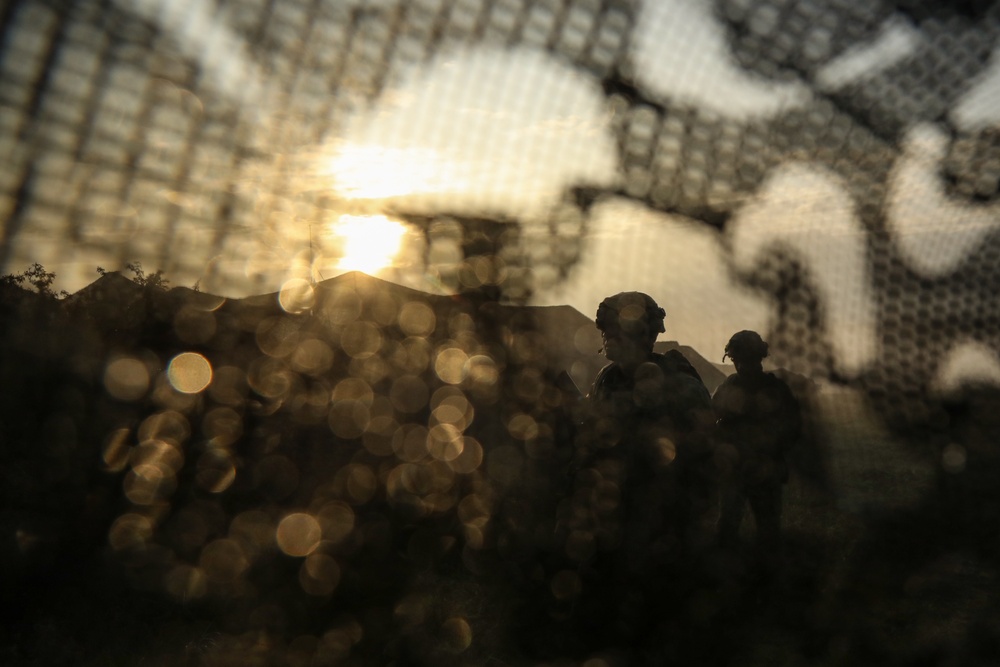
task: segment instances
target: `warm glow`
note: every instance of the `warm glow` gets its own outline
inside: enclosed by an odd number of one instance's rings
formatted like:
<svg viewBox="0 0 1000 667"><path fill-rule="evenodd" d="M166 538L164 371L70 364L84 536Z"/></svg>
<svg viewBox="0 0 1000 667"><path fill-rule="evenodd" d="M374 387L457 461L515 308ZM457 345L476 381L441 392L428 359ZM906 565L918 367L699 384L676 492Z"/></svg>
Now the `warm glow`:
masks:
<svg viewBox="0 0 1000 667"><path fill-rule="evenodd" d="M342 215L332 227L332 234L342 242L342 255L337 267L344 270L355 270L367 273L374 273L392 264L406 230L404 224L389 219L383 215Z"/></svg>
<svg viewBox="0 0 1000 667"><path fill-rule="evenodd" d="M453 192L468 180L462 176L468 169L436 150L420 147L393 147L377 145L359 145L351 144L341 147L330 163L330 169L335 180L335 188L341 196L352 199L381 199L418 194Z"/></svg>
<svg viewBox="0 0 1000 667"><path fill-rule="evenodd" d="M174 389L182 393L191 394L199 393L209 385L212 379L212 368L210 362L200 354L192 352L185 352L174 357L169 364L167 370L167 378Z"/></svg>

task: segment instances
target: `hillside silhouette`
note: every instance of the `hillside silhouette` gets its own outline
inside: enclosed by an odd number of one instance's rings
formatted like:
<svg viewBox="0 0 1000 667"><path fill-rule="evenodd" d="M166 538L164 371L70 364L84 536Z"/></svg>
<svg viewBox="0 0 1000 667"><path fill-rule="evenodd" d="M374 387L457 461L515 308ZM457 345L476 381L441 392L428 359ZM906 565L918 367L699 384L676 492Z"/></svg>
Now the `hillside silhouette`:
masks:
<svg viewBox="0 0 1000 667"><path fill-rule="evenodd" d="M1 550L5 603L17 651L40 661L107 658L88 636L69 641L59 653L33 627L82 623L107 631L78 608L83 598L106 599L117 623L127 616L137 638L151 633L143 614L194 614L195 622L182 628L198 637L222 634L235 654L250 650L240 639L249 627L281 637L285 628L318 634L334 618L370 620L385 633L340 648L368 665L389 657L427 664L450 664L460 652L448 649L472 632L478 651L508 651L521 644L517 609L540 596L548 606L565 604L548 593L546 562L556 548L557 507L569 496L567 469L581 396L605 362L594 322L570 307L512 307L482 294L430 295L355 272L283 292L233 299L105 272L93 283L64 299L3 285L0 377L10 396L0 407L5 535L14 536ZM470 605L488 589L496 606L478 619ZM408 600L422 609L412 620L397 618ZM258 618L264 609L281 610L277 617ZM135 648L124 637L114 650Z"/></svg>
<svg viewBox="0 0 1000 667"><path fill-rule="evenodd" d="M881 626L877 608L863 605L871 571L887 572L901 555L881 538L884 528L845 512L844 503L874 497L867 480L876 475L886 501L918 508L927 486L915 486L897 458L850 414L821 409L807 418L807 437L793 456L787 512L789 565L778 582L759 582L739 554L709 553L699 562L664 566L653 641L614 658L592 591L605 585L568 559L560 522L580 509L569 474L582 396L605 361L594 321L571 308L502 305L487 294L431 295L357 273L239 300L106 272L96 282L64 298L0 283L0 443L0 608L5 616L0 643L10 664L137 664L146 659L169 665L281 664L412 665L517 664L607 656L606 664L773 664L767 650L822 654L833 641ZM712 389L726 372L680 342L660 342L657 349L680 349ZM809 379L779 370L811 411L815 388ZM945 564L964 595L982 582L984 571L972 566L956 574ZM878 585L880 600L889 605L907 604L893 584ZM921 534L903 522L884 534L915 542ZM873 466L845 479L845 465L876 456ZM840 487L830 488L826 456L846 452L834 465ZM940 608L966 614L965 597ZM860 630L840 619L864 615ZM860 543L864 559L847 560Z"/></svg>
<svg viewBox="0 0 1000 667"><path fill-rule="evenodd" d="M513 331L530 333L541 354L539 359L548 370L556 374L564 370L584 394L600 370L607 362L600 350L602 342L593 320L570 306L538 306L510 305L483 301L474 293L452 296L429 294L358 272L350 272L314 284L306 310L315 315L330 307L329 303L347 290L363 302L422 302L446 317L456 309L480 307L480 313L490 322ZM288 315L281 305L278 292L233 299L201 292L185 287L175 287L168 290L143 290L141 285L118 272L108 272L100 278L61 301L62 308L74 319L89 321L105 333L135 331L154 321L164 322L196 312L218 312L222 317L239 312L238 319L249 319ZM696 368L711 392L724 378L724 372L706 360L692 347L673 341L656 343L656 352L678 349Z"/></svg>

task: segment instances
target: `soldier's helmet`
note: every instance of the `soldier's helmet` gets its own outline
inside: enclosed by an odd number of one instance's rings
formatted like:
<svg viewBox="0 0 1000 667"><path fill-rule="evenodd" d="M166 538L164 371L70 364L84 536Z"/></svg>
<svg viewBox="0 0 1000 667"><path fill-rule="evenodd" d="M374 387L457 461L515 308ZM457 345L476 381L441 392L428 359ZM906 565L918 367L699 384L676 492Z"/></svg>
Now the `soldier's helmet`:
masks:
<svg viewBox="0 0 1000 667"><path fill-rule="evenodd" d="M623 335L638 340L655 340L659 333L664 332L665 311L647 294L639 292L622 292L604 299L598 307L596 318L596 325L598 329L607 334Z"/></svg>
<svg viewBox="0 0 1000 667"><path fill-rule="evenodd" d="M760 361L768 356L768 345L757 332L744 330L733 335L725 347L723 362L728 357L735 360L746 361Z"/></svg>

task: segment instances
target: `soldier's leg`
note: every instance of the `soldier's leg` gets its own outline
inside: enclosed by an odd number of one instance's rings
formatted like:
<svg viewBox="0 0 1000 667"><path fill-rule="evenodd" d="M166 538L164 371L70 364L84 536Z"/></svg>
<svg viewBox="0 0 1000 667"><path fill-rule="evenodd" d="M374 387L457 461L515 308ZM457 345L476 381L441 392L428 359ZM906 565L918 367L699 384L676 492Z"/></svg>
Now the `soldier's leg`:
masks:
<svg viewBox="0 0 1000 667"><path fill-rule="evenodd" d="M757 545L762 557L768 560L780 558L781 540L782 484L779 479L771 479L759 484L748 490L748 498L755 520L757 532Z"/></svg>
<svg viewBox="0 0 1000 667"><path fill-rule="evenodd" d="M721 502L718 529L719 542L721 546L730 547L738 543L739 529L745 512L746 500L742 486L737 481L730 481L721 488Z"/></svg>

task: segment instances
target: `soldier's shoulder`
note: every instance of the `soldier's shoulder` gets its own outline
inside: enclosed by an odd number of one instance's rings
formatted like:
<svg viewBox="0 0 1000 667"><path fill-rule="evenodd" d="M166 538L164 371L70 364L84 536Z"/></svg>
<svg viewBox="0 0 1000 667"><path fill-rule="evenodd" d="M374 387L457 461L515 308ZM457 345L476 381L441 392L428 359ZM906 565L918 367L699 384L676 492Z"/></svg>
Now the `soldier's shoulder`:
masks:
<svg viewBox="0 0 1000 667"><path fill-rule="evenodd" d="M739 375L734 373L726 377L716 388L715 393L729 391L738 385L740 381Z"/></svg>
<svg viewBox="0 0 1000 667"><path fill-rule="evenodd" d="M606 379L614 374L618 366L616 363L612 362L607 364L601 368L597 375L595 379L595 383L608 380Z"/></svg>
<svg viewBox="0 0 1000 667"><path fill-rule="evenodd" d="M711 402L711 394L693 367L690 367L690 372L680 368L673 368L667 371L667 385L676 398L690 406L709 406Z"/></svg>
<svg viewBox="0 0 1000 667"><path fill-rule="evenodd" d="M665 372L672 373L682 373L691 377L699 382L702 382L700 375L688 359L678 349L671 349L662 354L658 353L655 356L656 362Z"/></svg>
<svg viewBox="0 0 1000 667"><path fill-rule="evenodd" d="M787 381L774 372L765 372L763 376L766 383L772 387L777 389L790 391L790 386Z"/></svg>
<svg viewBox="0 0 1000 667"><path fill-rule="evenodd" d="M618 365L613 362L604 366L598 373L592 385L588 396L593 399L601 392L599 391L618 380L616 380L620 375L620 371Z"/></svg>

